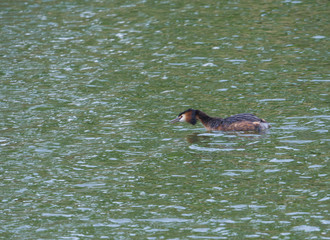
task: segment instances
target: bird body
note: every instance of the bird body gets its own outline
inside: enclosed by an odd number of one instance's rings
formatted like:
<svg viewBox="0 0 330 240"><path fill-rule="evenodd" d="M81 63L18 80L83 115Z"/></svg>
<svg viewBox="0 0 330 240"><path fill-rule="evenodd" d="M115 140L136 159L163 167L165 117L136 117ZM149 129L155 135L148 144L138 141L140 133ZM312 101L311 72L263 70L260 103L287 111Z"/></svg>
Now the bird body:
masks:
<svg viewBox="0 0 330 240"><path fill-rule="evenodd" d="M187 122L193 125L195 125L199 119L206 129L210 131L214 130L225 131L263 131L269 128L271 126L265 120L258 117L252 114L248 113L244 113L238 114L225 118L211 117L199 110L189 109L179 114L177 118L171 121L172 123L177 122Z"/></svg>

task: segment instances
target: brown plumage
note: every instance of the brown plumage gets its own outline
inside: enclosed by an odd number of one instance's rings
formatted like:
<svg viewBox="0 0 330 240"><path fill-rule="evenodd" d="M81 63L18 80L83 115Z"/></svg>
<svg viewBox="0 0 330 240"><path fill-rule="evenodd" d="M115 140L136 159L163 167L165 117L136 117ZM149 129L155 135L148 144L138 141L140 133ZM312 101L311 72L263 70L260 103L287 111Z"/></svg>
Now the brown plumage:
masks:
<svg viewBox="0 0 330 240"><path fill-rule="evenodd" d="M187 122L193 125L195 125L199 119L207 130L231 131L262 131L267 129L271 126L263 119L259 118L253 114L247 113L238 114L225 118L211 117L199 110L189 109L179 114L177 118L171 121L172 123L177 122Z"/></svg>

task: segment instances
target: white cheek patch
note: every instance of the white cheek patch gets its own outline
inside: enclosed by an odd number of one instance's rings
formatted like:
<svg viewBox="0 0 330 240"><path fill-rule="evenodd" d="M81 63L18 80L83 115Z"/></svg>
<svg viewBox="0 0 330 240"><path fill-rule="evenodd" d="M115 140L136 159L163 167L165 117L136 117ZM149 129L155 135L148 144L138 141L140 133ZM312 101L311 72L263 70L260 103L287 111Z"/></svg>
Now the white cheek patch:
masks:
<svg viewBox="0 0 330 240"><path fill-rule="evenodd" d="M186 120L185 114L184 116L183 114L179 121L181 122L185 122Z"/></svg>

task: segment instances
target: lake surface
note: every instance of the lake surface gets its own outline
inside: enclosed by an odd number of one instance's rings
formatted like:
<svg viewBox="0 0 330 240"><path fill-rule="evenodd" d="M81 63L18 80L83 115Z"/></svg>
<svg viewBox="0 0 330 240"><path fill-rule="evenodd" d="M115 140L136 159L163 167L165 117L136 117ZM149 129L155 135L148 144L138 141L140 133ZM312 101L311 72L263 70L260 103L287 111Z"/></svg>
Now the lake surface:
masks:
<svg viewBox="0 0 330 240"><path fill-rule="evenodd" d="M329 1L319 1L174 1L86 1L80 0L60 1L44 0L14 1L2 0L0 4L1 43L0 52L0 90L1 218L0 239L330 239L329 200L329 140L330 103L329 52ZM188 108L199 109L213 116L225 117L236 113L251 112L271 122L272 128L264 134L207 132L200 123L195 126L187 124L169 124L169 121Z"/></svg>

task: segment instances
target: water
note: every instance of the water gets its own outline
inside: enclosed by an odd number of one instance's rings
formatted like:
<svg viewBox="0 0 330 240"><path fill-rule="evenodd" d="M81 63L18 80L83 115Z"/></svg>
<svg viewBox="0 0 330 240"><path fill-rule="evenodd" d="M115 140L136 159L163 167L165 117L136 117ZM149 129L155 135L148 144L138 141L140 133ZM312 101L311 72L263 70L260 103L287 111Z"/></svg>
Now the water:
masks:
<svg viewBox="0 0 330 240"><path fill-rule="evenodd" d="M1 34L1 104L0 138L1 166L1 226L0 235L2 239L329 239L329 139L329 62L328 13L329 5L327 1L228 1L224 2L204 1L45 1L5 1L0 2ZM201 125L169 124L170 120L189 107L200 109L213 116L228 116L235 113L252 112L269 121L273 127L266 134L206 132Z"/></svg>

